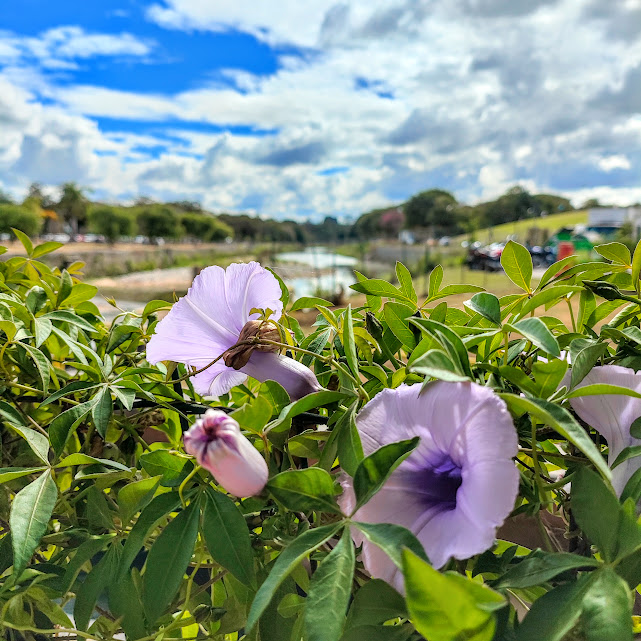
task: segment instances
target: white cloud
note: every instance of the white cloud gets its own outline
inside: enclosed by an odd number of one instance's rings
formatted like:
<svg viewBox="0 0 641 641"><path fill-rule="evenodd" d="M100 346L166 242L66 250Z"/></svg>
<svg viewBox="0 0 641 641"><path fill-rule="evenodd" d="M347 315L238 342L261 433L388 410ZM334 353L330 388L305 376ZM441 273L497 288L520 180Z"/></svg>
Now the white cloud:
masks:
<svg viewBox="0 0 641 641"><path fill-rule="evenodd" d="M263 77L236 69L223 70L217 79L177 93L139 93L95 85L60 84L44 68L70 68L96 56L133 56L144 60L153 55L155 44L131 34L90 34L77 27L56 27L36 39L0 38L0 60L11 63L0 76L9 90L0 93L0 167L21 187L30 179L77 179L112 197L145 194L158 197L199 199L214 210L252 209L281 217L308 214L355 213L402 199L421 188L446 187L468 202L495 197L517 182L531 190L562 191L578 199L607 193L606 201L641 200L641 186L607 183L615 169L640 170L641 121L633 99L641 76L641 41L612 36L613 24L600 15L585 17L593 0L382 0L376 3L280 0L277 11L270 0L254 0L250 12L244 3L217 3L198 0L159 0L147 10L149 19L169 29L249 32L264 43L302 47L302 55L282 54L277 72ZM175 120L228 127L242 126L274 132L267 136L246 136L180 129ZM91 119L98 116L149 123L144 134L101 132ZM348 171L323 175L321 170L347 166ZM38 65L24 63L27 55L38 60ZM52 104L38 104L42 95ZM634 12L636 4L619 12Z"/></svg>
<svg viewBox="0 0 641 641"><path fill-rule="evenodd" d="M622 155L613 155L601 158L598 162L598 166L602 169L607 172L617 169L621 169L628 170L631 168L631 164L629 160L626 156Z"/></svg>

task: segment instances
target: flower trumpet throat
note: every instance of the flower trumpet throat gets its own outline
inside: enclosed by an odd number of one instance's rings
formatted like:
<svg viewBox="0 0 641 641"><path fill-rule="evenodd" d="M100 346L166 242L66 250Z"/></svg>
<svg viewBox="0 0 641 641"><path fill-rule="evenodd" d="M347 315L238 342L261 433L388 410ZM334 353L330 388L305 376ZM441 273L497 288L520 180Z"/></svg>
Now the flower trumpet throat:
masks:
<svg viewBox="0 0 641 641"><path fill-rule="evenodd" d="M239 338L237 343L225 352L223 359L226 366L234 369L239 370L247 364L252 353L255 349L256 351L277 353L281 350L279 346L266 343L261 343L261 340L267 340L273 342L281 342L281 337L278 328L273 322L266 320L250 320L244 326L240 333Z"/></svg>
<svg viewBox="0 0 641 641"><path fill-rule="evenodd" d="M195 457L199 465L209 471L218 483L229 493L239 497L246 497L259 494L267 483L268 475L268 467L263 457L247 438L242 434L238 423L223 411L209 409L183 436L185 451Z"/></svg>

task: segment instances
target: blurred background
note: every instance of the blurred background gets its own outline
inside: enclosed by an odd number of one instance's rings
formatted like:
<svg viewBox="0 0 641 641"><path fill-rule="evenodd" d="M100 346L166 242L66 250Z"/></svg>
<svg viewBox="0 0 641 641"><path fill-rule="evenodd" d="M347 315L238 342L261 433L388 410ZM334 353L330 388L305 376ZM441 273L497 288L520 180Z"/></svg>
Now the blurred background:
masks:
<svg viewBox="0 0 641 641"><path fill-rule="evenodd" d="M499 268L502 248L509 237L527 245L541 270L559 256L576 253L582 261L600 241L619 240L633 246L638 239L641 216L641 6L640 0L383 0L377 2L160 0L93 0L89 2L23 0L0 7L0 235L12 256L22 250L12 241L11 226L65 246L50 257L64 268L79 259L104 296L117 294L127 304L184 293L195 272L204 265L256 258L275 265L296 296L318 293L337 300L347 295L355 266L369 275L390 275L395 260L404 260L418 280L438 261L446 266L446 278L510 289Z"/></svg>

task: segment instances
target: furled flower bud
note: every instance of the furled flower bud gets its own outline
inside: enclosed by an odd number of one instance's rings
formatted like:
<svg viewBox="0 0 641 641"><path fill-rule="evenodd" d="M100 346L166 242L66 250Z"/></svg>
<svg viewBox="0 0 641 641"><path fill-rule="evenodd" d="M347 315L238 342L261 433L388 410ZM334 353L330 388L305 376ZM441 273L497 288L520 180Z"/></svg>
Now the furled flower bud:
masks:
<svg viewBox="0 0 641 641"><path fill-rule="evenodd" d="M224 357L225 365L234 369L239 370L246 365L253 351L256 350L264 352L278 352L280 348L275 345L255 343L246 344L253 339L264 339L275 342L281 342L281 337L279 331L275 324L268 321L260 320L249 320L243 327L240 333L237 343L226 351Z"/></svg>
<svg viewBox="0 0 641 641"><path fill-rule="evenodd" d="M208 470L225 490L238 497L248 497L260 493L268 480L268 469L264 458L245 436L241 434L238 423L222 411L210 409L184 434L184 444L186 452L195 456L198 464Z"/></svg>

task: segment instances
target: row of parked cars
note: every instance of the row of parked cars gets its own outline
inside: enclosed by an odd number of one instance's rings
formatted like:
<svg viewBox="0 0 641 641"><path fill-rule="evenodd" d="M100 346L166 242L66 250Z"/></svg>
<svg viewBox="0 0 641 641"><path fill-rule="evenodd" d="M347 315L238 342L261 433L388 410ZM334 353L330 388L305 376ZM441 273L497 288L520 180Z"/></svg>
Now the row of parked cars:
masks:
<svg viewBox="0 0 641 641"><path fill-rule="evenodd" d="M102 235L91 233L81 234L55 233L41 235L41 239L45 241L52 241L64 243L72 242L85 243L104 243L108 240ZM128 242L138 244L153 244L160 245L165 243L164 239L160 238L151 239L145 236L139 235L139 236L128 238L122 237L120 242ZM7 240L10 238L7 233ZM1 235L0 240L2 240Z"/></svg>
<svg viewBox="0 0 641 641"><path fill-rule="evenodd" d="M474 270L499 271L502 269L500 261L503 250L506 244L505 242L500 242L484 245L478 241L468 245L467 250L466 263L469 268ZM532 257L533 267L547 267L556 261L556 251L554 247L550 246L529 246L528 249Z"/></svg>

